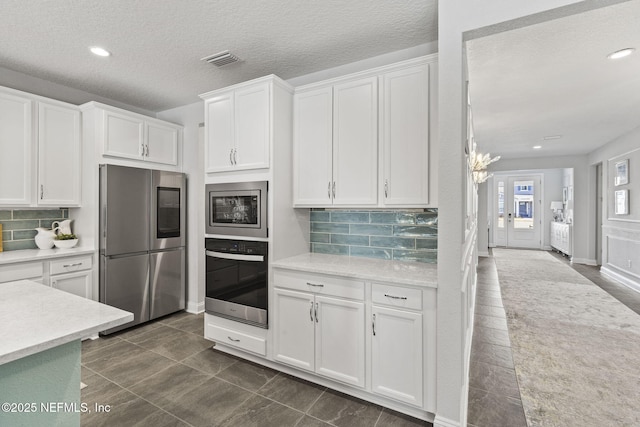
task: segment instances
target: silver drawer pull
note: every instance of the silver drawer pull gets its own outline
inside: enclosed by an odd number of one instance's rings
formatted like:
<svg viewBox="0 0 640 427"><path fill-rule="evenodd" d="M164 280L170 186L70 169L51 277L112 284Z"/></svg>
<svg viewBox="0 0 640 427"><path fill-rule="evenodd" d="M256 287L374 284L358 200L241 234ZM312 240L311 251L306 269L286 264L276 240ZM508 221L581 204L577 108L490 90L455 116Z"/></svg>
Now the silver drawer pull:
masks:
<svg viewBox="0 0 640 427"><path fill-rule="evenodd" d="M67 264L63 265L63 268L73 267L77 266L81 266L82 264L82 262L78 262L80 263Z"/></svg>
<svg viewBox="0 0 640 427"><path fill-rule="evenodd" d="M372 327L373 336L376 336L376 329L375 331L376 323L376 314L373 314Z"/></svg>
<svg viewBox="0 0 640 427"><path fill-rule="evenodd" d="M402 296L398 296L386 294L384 294L384 296L389 298L401 300L406 300L409 298Z"/></svg>
<svg viewBox="0 0 640 427"><path fill-rule="evenodd" d="M228 339L233 342L240 342L240 339L235 339L229 336L228 335Z"/></svg>
<svg viewBox="0 0 640 427"><path fill-rule="evenodd" d="M314 287L324 287L324 285L322 284L317 284L309 282L307 282L307 285Z"/></svg>

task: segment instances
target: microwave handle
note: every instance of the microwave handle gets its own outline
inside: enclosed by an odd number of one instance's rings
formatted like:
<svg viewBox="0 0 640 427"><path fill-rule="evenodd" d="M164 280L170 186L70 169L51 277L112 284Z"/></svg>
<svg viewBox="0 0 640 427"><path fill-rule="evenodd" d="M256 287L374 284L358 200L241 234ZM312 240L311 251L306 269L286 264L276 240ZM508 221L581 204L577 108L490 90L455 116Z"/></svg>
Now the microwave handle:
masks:
<svg viewBox="0 0 640 427"><path fill-rule="evenodd" d="M232 260L248 261L252 261L263 262L265 257L262 255L254 255L236 254L219 252L211 251L205 251L206 256L208 256L225 259Z"/></svg>

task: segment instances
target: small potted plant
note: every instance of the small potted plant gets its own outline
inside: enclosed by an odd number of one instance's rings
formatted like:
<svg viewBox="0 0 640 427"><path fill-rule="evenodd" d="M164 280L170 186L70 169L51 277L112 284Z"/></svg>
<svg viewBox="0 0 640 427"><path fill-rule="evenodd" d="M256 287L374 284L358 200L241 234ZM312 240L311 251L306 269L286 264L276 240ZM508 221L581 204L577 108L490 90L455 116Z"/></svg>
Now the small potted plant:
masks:
<svg viewBox="0 0 640 427"><path fill-rule="evenodd" d="M55 236L54 243L55 247L60 248L71 248L75 246L78 242L78 237L74 234L68 234L60 233Z"/></svg>

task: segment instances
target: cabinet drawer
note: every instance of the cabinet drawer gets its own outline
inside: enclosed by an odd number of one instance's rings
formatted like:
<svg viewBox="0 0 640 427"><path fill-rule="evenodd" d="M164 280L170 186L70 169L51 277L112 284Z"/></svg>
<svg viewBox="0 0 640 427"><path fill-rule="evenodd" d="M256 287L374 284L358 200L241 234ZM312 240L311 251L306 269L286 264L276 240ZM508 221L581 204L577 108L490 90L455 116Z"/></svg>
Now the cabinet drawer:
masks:
<svg viewBox="0 0 640 427"><path fill-rule="evenodd" d="M53 260L50 263L50 275L54 275L64 273L86 270L92 267L92 255L87 255L87 256L68 258Z"/></svg>
<svg viewBox="0 0 640 427"><path fill-rule="evenodd" d="M331 276L317 275L312 273L283 271L274 271L274 284L279 287L302 291L311 292L321 295L327 295L359 300L364 300L364 281L354 280Z"/></svg>
<svg viewBox="0 0 640 427"><path fill-rule="evenodd" d="M418 310L422 310L422 291L418 289L409 288L386 285L378 284L372 284L372 302L376 304L382 304L395 307Z"/></svg>
<svg viewBox="0 0 640 427"><path fill-rule="evenodd" d="M207 338L216 342L249 351L266 357L266 343L265 339L248 335L244 333L221 327L212 325L207 325Z"/></svg>
<svg viewBox="0 0 640 427"><path fill-rule="evenodd" d="M36 263L14 264L0 267L0 283L18 280L31 279L42 279L44 269L42 262L34 262Z"/></svg>

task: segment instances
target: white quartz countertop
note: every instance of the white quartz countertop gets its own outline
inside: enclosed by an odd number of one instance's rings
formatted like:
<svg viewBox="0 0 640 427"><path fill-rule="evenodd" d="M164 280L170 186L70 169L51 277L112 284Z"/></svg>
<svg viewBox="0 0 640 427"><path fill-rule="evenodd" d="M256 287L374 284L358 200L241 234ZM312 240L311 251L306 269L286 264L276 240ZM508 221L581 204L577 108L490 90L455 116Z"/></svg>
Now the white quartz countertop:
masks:
<svg viewBox="0 0 640 427"><path fill-rule="evenodd" d="M273 267L300 271L337 275L345 277L361 279L369 281L379 281L418 286L437 287L437 264L401 261L385 260L314 253L307 253L275 261L272 265Z"/></svg>
<svg viewBox="0 0 640 427"><path fill-rule="evenodd" d="M133 321L133 314L126 311L87 299L28 280L0 283L0 365L76 340L86 338L104 330Z"/></svg>
<svg viewBox="0 0 640 427"><path fill-rule="evenodd" d="M63 249L56 248L48 249L31 249L0 252L0 265L7 264L31 261L40 261L48 259L55 258L94 253L95 249L91 247L73 247L75 248Z"/></svg>

